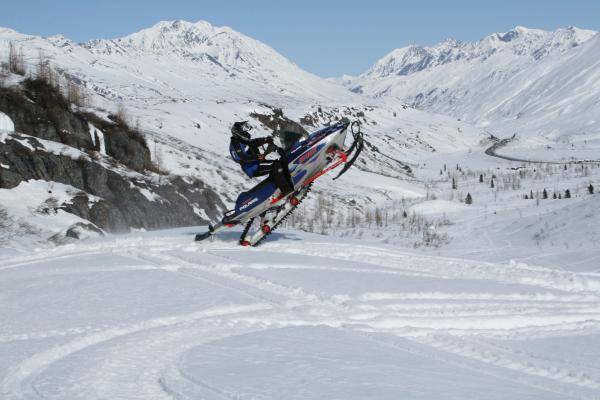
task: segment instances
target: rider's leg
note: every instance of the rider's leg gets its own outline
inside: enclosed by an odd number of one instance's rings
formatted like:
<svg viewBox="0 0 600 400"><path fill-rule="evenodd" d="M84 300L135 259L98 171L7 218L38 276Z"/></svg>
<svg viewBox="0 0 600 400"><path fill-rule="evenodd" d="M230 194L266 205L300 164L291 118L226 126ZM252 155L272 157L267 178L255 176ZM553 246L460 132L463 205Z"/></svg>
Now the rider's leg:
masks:
<svg viewBox="0 0 600 400"><path fill-rule="evenodd" d="M294 190L293 184L291 180L290 174L286 163L278 160L273 163L270 175L276 185L281 191L282 197L290 193Z"/></svg>
<svg viewBox="0 0 600 400"><path fill-rule="evenodd" d="M292 192L294 188L290 176L289 171L287 168L287 163L277 160L261 162L252 177L260 177L268 174L273 182L280 190L282 197Z"/></svg>
<svg viewBox="0 0 600 400"><path fill-rule="evenodd" d="M253 175L253 177L257 177L264 176L270 174L273 168L274 161L264 161L259 164L258 167Z"/></svg>

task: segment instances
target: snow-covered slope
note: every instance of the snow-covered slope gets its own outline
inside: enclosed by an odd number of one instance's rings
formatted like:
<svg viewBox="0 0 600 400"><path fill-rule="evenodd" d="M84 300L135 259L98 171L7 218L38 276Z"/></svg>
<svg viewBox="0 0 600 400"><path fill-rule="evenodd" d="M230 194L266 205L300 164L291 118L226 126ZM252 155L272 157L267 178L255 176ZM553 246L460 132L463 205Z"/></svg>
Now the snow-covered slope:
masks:
<svg viewBox="0 0 600 400"><path fill-rule="evenodd" d="M346 77L341 81L352 90L372 96L397 98L419 108L450 115L500 131L527 133L544 136L554 140L560 135L570 135L600 131L600 106L596 100L600 93L597 83L600 72L600 37L593 31L569 27L552 32L518 27L508 32L493 34L471 44L450 40L431 47L410 46L392 51L365 73L356 78Z"/></svg>
<svg viewBox="0 0 600 400"><path fill-rule="evenodd" d="M5 114L1 112L0 113L0 131L11 132L15 131L14 130L14 124L12 120Z"/></svg>
<svg viewBox="0 0 600 400"><path fill-rule="evenodd" d="M595 274L517 264L495 264L423 255L389 246L283 231L274 240L257 250L237 247L236 236L230 235L202 245L190 245L192 230L179 230L96 240L27 255L7 256L0 253L0 391L3 399L252 399L466 399L596 399L600 385L598 338L600 334L600 278Z"/></svg>

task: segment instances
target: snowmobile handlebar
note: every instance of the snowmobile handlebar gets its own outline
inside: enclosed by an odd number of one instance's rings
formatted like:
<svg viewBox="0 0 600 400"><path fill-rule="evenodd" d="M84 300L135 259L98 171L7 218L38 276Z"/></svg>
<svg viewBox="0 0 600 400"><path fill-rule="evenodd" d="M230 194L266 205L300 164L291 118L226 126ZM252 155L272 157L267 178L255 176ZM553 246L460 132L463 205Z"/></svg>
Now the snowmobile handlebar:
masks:
<svg viewBox="0 0 600 400"><path fill-rule="evenodd" d="M263 156L265 157L270 154L275 152L278 154L281 159L285 159L287 155L286 156L286 151L272 142L269 142L264 150Z"/></svg>
<svg viewBox="0 0 600 400"><path fill-rule="evenodd" d="M361 130L361 125L360 121L356 120L351 123L350 128L353 138L353 142L348 149L345 150L345 155L349 158L346 162L343 168L334 179L335 180L345 173L355 162L362 151L364 147L364 136Z"/></svg>
<svg viewBox="0 0 600 400"><path fill-rule="evenodd" d="M357 135L357 134L361 133L361 122L357 120L356 120L351 123L350 129L353 135Z"/></svg>
<svg viewBox="0 0 600 400"><path fill-rule="evenodd" d="M269 142L267 145L266 150L265 148L264 152L265 157L266 155L276 151L278 151L279 147L272 142Z"/></svg>

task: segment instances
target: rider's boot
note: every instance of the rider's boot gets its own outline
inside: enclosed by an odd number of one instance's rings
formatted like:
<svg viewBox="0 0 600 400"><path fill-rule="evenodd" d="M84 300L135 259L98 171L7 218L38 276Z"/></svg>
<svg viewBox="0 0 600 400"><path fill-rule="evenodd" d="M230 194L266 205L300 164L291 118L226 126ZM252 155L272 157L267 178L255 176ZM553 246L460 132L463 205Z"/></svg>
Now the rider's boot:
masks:
<svg viewBox="0 0 600 400"><path fill-rule="evenodd" d="M288 195L294 191L294 187L287 166L285 162L277 162L274 167L271 173L272 178L276 186L280 189L281 193L280 197L284 197Z"/></svg>

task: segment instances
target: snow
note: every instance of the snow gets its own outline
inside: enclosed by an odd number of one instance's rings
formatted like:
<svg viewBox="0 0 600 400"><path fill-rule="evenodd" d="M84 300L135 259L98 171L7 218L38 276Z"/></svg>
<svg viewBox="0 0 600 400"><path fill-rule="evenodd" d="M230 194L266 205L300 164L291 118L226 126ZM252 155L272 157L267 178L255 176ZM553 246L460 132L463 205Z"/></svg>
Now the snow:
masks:
<svg viewBox="0 0 600 400"><path fill-rule="evenodd" d="M146 188L138 186L132 183L130 183L130 187L136 189L149 201L155 202L156 201L161 201L162 199L160 196Z"/></svg>
<svg viewBox="0 0 600 400"><path fill-rule="evenodd" d="M462 203L458 203L446 200L430 200L422 202L410 207L410 211L418 213L424 215L432 215L464 211L468 207Z"/></svg>
<svg viewBox="0 0 600 400"><path fill-rule="evenodd" d="M114 236L19 255L1 254L0 288L5 306L0 311L0 384L4 398L134 399L167 398L379 398L464 399L484 393L490 398L560 399L593 397L600 386L597 338L600 327L600 282L595 275L516 264L510 266L426 255L382 245L288 231L278 233L261 249L238 248L235 232L199 245L191 241L195 228Z"/></svg>
<svg viewBox="0 0 600 400"><path fill-rule="evenodd" d="M107 155L105 147L104 133L99 129L94 126L93 124L89 123L88 122L88 126L91 139L93 144L99 148L99 152L103 155ZM96 136L98 139L98 143L96 143Z"/></svg>
<svg viewBox="0 0 600 400"><path fill-rule="evenodd" d="M10 132L14 132L15 127L13 121L5 114L0 111L0 131Z"/></svg>
<svg viewBox="0 0 600 400"><path fill-rule="evenodd" d="M0 28L0 52L11 40L23 48L28 65L35 65L40 50L60 69L81 80L92 96L92 110L103 116L123 105L135 125L138 120L154 157L170 174L199 177L231 204L238 192L252 186L228 157L228 126L254 112L271 113L274 105L295 121L309 114L317 129L339 116L362 120L367 146L358 162L341 179L319 178L312 193L285 228L276 230L260 248L238 247L239 227L201 243L192 242L193 235L206 227L92 237L53 248L46 240L84 220L54 206L69 202L79 190L59 183L29 180L10 190L0 189L0 341L0 391L2 399L278 399L282 398L407 399L596 399L600 388L600 312L599 195L587 192L590 184L600 190L598 114L598 34L570 27L551 32L521 27L468 44L452 40L427 48L414 46L394 51L362 76L326 81L304 71L272 49L232 29L203 22L167 21L125 37L79 44L59 35L44 39ZM69 146L20 134L2 133L0 141L17 140L28 148L76 158L88 156ZM100 164L139 180L139 192L151 201L161 201L140 175L109 164L102 131L89 125L91 141L100 140ZM494 142L489 133L504 139L517 131L517 136L496 154L535 162L504 160L483 153ZM572 198L551 199L567 189ZM464 204L467 193L472 194L473 204ZM354 94L339 84L361 90ZM264 129L252 119L256 133Z"/></svg>
<svg viewBox="0 0 600 400"><path fill-rule="evenodd" d="M27 249L45 242L46 248L48 239L58 233L63 233L69 228L78 223L89 224L89 221L67 212L60 208L63 204L69 204L74 196L84 193L92 203L100 200L100 198L86 193L71 186L56 182L31 179L31 180L21 182L17 187L10 189L0 189L0 212L5 212L2 216L3 221L0 227L0 249Z"/></svg>

